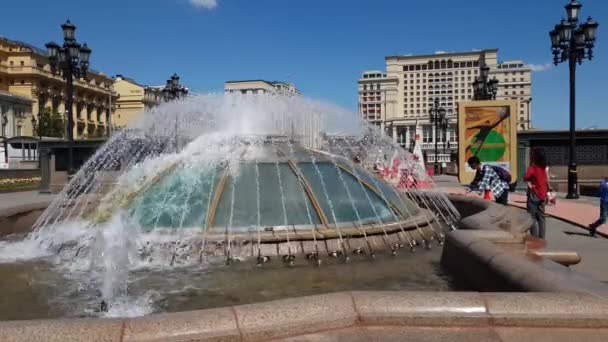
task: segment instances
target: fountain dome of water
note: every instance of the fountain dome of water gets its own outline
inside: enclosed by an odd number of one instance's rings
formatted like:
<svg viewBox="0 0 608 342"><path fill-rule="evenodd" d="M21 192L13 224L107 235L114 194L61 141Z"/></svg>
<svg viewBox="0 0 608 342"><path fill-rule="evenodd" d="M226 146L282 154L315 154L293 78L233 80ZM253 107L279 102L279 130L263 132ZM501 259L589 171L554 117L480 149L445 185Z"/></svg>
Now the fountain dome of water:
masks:
<svg viewBox="0 0 608 342"><path fill-rule="evenodd" d="M399 249L442 240L444 231L458 220L457 213L444 195L420 189L399 190L372 173L373 164L391 157L392 170L405 170L409 177L432 184L417 160L378 130L344 109L301 97L221 95L201 96L163 105L146 113L140 122L115 133L80 170L36 222L31 233L20 242L0 243L0 255L11 256L10 248L19 249L20 259L44 258L91 290L112 303L129 295L130 276L141 277L140 269L164 270L168 267L205 268L217 261L232 263L249 257L261 265L275 258L291 265L335 257L347 261L352 254L374 256L381 250L394 253Z"/></svg>

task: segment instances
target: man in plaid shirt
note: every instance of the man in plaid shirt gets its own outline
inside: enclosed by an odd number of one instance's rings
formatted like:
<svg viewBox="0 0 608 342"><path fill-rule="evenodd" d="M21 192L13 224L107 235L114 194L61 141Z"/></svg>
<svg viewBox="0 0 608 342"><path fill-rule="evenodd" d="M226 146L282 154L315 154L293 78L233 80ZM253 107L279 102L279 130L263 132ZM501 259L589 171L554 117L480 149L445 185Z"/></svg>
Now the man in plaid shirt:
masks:
<svg viewBox="0 0 608 342"><path fill-rule="evenodd" d="M497 203L506 205L508 201L509 184L501 179L491 166L487 165L482 165L478 157L474 156L468 159L468 165L477 172L475 178L471 184L470 188L478 190L480 192L487 190L491 190Z"/></svg>

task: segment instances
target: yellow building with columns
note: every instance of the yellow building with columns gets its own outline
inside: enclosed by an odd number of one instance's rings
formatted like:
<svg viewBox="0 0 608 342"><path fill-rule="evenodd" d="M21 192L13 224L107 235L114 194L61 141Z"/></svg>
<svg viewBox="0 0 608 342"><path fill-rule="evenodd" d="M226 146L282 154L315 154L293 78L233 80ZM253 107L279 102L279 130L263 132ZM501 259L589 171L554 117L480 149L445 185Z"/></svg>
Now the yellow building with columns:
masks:
<svg viewBox="0 0 608 342"><path fill-rule="evenodd" d="M30 116L23 119L22 135L34 135L32 124L31 115L39 122L39 113L47 108L65 115L66 111L66 81L59 75L53 75L49 62L46 51L25 43L0 37L0 90L27 98L32 100L32 108ZM73 118L74 122L73 135L75 139L83 139L104 136L108 134L112 120L113 104L116 100L116 96L112 89L113 80L102 73L90 70L86 79L74 80Z"/></svg>
<svg viewBox="0 0 608 342"><path fill-rule="evenodd" d="M114 124L118 127L122 127L126 126L130 123L140 119L146 111L160 104L164 99L162 90L164 86L148 86L142 85L131 79L122 75L117 75L114 80L114 89L118 96L116 103L116 109L114 117Z"/></svg>

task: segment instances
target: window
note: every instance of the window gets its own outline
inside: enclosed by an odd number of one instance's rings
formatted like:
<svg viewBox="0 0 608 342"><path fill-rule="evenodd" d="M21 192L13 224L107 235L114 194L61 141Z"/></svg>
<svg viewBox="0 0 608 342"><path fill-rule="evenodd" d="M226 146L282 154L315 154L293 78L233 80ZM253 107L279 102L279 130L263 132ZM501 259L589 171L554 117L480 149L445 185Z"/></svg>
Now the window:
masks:
<svg viewBox="0 0 608 342"><path fill-rule="evenodd" d="M524 113L524 111L522 110L520 110L520 114L523 115Z"/></svg>
<svg viewBox="0 0 608 342"><path fill-rule="evenodd" d="M466 65L466 67L470 67L469 68L473 66L473 63L471 62L467 62Z"/></svg>
<svg viewBox="0 0 608 342"><path fill-rule="evenodd" d="M422 139L423 143L431 143L432 141L432 126L423 126L422 129Z"/></svg>
<svg viewBox="0 0 608 342"><path fill-rule="evenodd" d="M20 61L20 66L24 66L25 65L24 61Z"/></svg>
<svg viewBox="0 0 608 342"><path fill-rule="evenodd" d="M458 141L458 131L456 127L457 126L453 126L449 128L448 127L449 137L449 141L452 143L454 143Z"/></svg>
<svg viewBox="0 0 608 342"><path fill-rule="evenodd" d="M520 79L521 82L524 82L524 78L522 76Z"/></svg>
<svg viewBox="0 0 608 342"><path fill-rule="evenodd" d="M23 135L22 132L22 128L23 128L21 124L22 123L18 123L16 127L16 134L17 136L21 136Z"/></svg>
<svg viewBox="0 0 608 342"><path fill-rule="evenodd" d="M471 70L468 70L467 73L469 75L471 75Z"/></svg>
<svg viewBox="0 0 608 342"><path fill-rule="evenodd" d="M363 89L364 91L367 90L367 85L363 85Z"/></svg>
<svg viewBox="0 0 608 342"><path fill-rule="evenodd" d="M11 60L9 63L10 66L13 66L14 64L13 60L12 62Z"/></svg>

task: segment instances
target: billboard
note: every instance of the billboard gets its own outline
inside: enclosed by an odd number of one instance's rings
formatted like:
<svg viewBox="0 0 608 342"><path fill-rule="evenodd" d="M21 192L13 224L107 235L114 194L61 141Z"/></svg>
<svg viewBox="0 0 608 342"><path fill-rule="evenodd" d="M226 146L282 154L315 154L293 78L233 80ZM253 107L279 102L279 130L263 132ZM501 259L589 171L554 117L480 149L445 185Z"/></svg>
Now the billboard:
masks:
<svg viewBox="0 0 608 342"><path fill-rule="evenodd" d="M462 184L470 184L476 172L470 168L466 161L473 156L477 156L483 164L500 166L510 172L514 183L517 178L517 155L516 109L517 102L509 100L499 100L495 101L483 101L463 102L459 103L458 117L459 133L459 179Z"/></svg>

